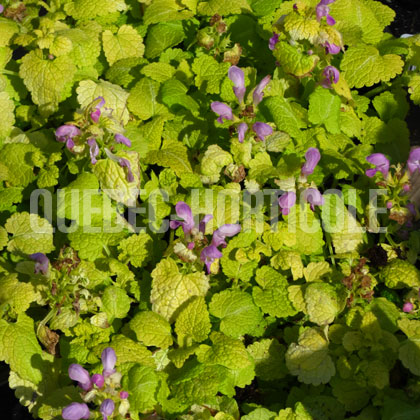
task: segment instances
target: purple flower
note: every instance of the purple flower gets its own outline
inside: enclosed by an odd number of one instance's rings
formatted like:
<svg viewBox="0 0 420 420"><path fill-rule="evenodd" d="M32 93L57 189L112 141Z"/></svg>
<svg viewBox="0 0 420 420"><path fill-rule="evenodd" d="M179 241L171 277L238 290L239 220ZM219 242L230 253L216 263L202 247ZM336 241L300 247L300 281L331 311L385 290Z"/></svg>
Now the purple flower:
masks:
<svg viewBox="0 0 420 420"><path fill-rule="evenodd" d="M336 23L333 17L329 15L330 8L327 5L332 3L336 0L321 0L316 7L316 12L317 20L320 21L322 17L326 17L327 24L331 26L335 24Z"/></svg>
<svg viewBox="0 0 420 420"><path fill-rule="evenodd" d="M34 273L37 274L42 273L40 274L46 275L48 271L49 267L49 260L47 256L45 254L41 253L35 253L30 255L29 254L29 258L36 262L35 265L34 269Z"/></svg>
<svg viewBox="0 0 420 420"><path fill-rule="evenodd" d="M248 129L248 125L245 123L240 123L237 129L238 133L238 138L240 143L243 143L245 136L246 133Z"/></svg>
<svg viewBox="0 0 420 420"><path fill-rule="evenodd" d="M279 196L278 202L281 209L281 213L284 215L288 215L290 213L290 209L295 205L296 201L296 196L295 192L291 191L289 192L285 192L280 198Z"/></svg>
<svg viewBox="0 0 420 420"><path fill-rule="evenodd" d="M403 311L406 313L410 313L413 309L414 307L412 303L408 302L404 303L403 307Z"/></svg>
<svg viewBox="0 0 420 420"><path fill-rule="evenodd" d="M339 80L339 71L333 66L328 66L323 70L323 74L324 78L321 83L321 85L325 88L330 88L332 87L332 83L336 84Z"/></svg>
<svg viewBox="0 0 420 420"><path fill-rule="evenodd" d="M92 388L92 382L88 371L78 364L71 364L68 369L68 373L70 378L73 380L78 382L79 388L80 386L83 390L88 391Z"/></svg>
<svg viewBox="0 0 420 420"><path fill-rule="evenodd" d="M116 133L115 138L116 143L121 144L123 144L128 147L131 147L131 141L127 138L121 134L117 134Z"/></svg>
<svg viewBox="0 0 420 420"><path fill-rule="evenodd" d="M264 77L256 87L254 90L253 95L253 100L254 106L256 106L262 101L264 94L263 96L263 91L270 81L271 80L271 76L269 75L265 77Z"/></svg>
<svg viewBox="0 0 420 420"><path fill-rule="evenodd" d="M90 157L92 165L94 165L97 163L97 159L96 158L99 154L100 153L99 148L94 138L91 138L87 140L87 144L89 145L90 151Z"/></svg>
<svg viewBox="0 0 420 420"><path fill-rule="evenodd" d="M80 403L74 402L62 409L62 418L65 420L74 420L89 419L90 415L90 412L88 406L84 403Z"/></svg>
<svg viewBox="0 0 420 420"><path fill-rule="evenodd" d="M415 205L412 203L408 203L407 202L406 207L413 216L417 216L415 215L417 214Z"/></svg>
<svg viewBox="0 0 420 420"><path fill-rule="evenodd" d="M240 232L241 228L242 227L238 224L225 224L218 228L213 234L211 245L214 245L215 247L222 246L224 249L227 245L227 244L225 240L226 237L230 237L234 236Z"/></svg>
<svg viewBox="0 0 420 420"><path fill-rule="evenodd" d="M245 79L243 71L238 67L236 66L231 66L228 71L228 75L229 79L233 82L234 86L233 90L239 102L240 103L244 102L243 101L246 89L245 84Z"/></svg>
<svg viewBox="0 0 420 420"><path fill-rule="evenodd" d="M129 397L129 393L126 391L121 391L119 395L121 399L127 399Z"/></svg>
<svg viewBox="0 0 420 420"><path fill-rule="evenodd" d="M192 231L196 227L190 206L183 201L179 201L175 207L176 213L178 217L184 220L183 222L176 220L170 222L170 229L176 229L180 226L182 226L185 236L190 235ZM205 215L199 224L198 229L200 232L204 234L206 225L213 217L212 215Z"/></svg>
<svg viewBox="0 0 420 420"><path fill-rule="evenodd" d="M74 137L81 135L81 131L76 126L72 125L63 125L58 128L55 133L58 142L66 143L66 147L71 151L74 148L75 144L73 140Z"/></svg>
<svg viewBox="0 0 420 420"><path fill-rule="evenodd" d="M420 172L420 147L416 147L418 148L413 148L410 152L407 164L410 174L412 174L417 171Z"/></svg>
<svg viewBox="0 0 420 420"><path fill-rule="evenodd" d="M316 148L309 148L305 154L305 157L306 161L302 167L301 170L301 174L305 176L310 175L312 174L319 161L321 157L321 155L318 149Z"/></svg>
<svg viewBox="0 0 420 420"><path fill-rule="evenodd" d="M3 13L4 9L4 7L1 3L0 5L0 14Z"/></svg>
<svg viewBox="0 0 420 420"><path fill-rule="evenodd" d="M215 245L211 245L206 247L201 251L200 257L201 261L205 263L207 269L207 273L210 274L211 270L211 266L213 262L217 259L220 259L223 255L217 248Z"/></svg>
<svg viewBox="0 0 420 420"><path fill-rule="evenodd" d="M369 169L365 172L368 177L373 177L378 171L382 173L383 177L386 178L388 174L390 164L388 159L381 153L375 153L370 155L365 159L369 162L377 167L370 169Z"/></svg>
<svg viewBox="0 0 420 420"><path fill-rule="evenodd" d="M387 201L386 206L387 209L391 209L393 206L393 205L392 201Z"/></svg>
<svg viewBox="0 0 420 420"><path fill-rule="evenodd" d="M327 40L324 45L326 49L326 53L328 54L332 54L333 55L338 54L341 50L340 46L336 45L337 44L329 43Z"/></svg>
<svg viewBox="0 0 420 420"><path fill-rule="evenodd" d="M222 124L223 123L223 119L228 120L233 120L233 116L232 109L227 105L223 103L216 101L211 103L211 107L212 111L216 113L219 117L217 119L218 122Z"/></svg>
<svg viewBox="0 0 420 420"><path fill-rule="evenodd" d="M315 206L320 206L324 204L324 198L320 192L315 188L309 188L304 191L303 196L304 194L304 199L310 204L310 208L314 211L315 210Z"/></svg>
<svg viewBox="0 0 420 420"><path fill-rule="evenodd" d="M111 375L116 372L115 367L116 361L117 359L116 354L113 348L109 347L106 347L102 352L101 357L103 368L103 373L102 373L105 378Z"/></svg>
<svg viewBox="0 0 420 420"><path fill-rule="evenodd" d="M254 131L257 135L260 140L264 141L266 136L268 136L272 134L273 130L271 126L265 123L259 122L255 122L252 127Z"/></svg>
<svg viewBox="0 0 420 420"><path fill-rule="evenodd" d="M121 167L123 168L127 168L127 181L130 182L134 182L134 177L129 160L124 158L119 158L118 162Z"/></svg>
<svg viewBox="0 0 420 420"><path fill-rule="evenodd" d="M101 111L100 110L103 106L105 103L105 101L103 97L99 96L100 97L95 98L95 101L98 101L99 99L99 103L95 106L95 111L93 111L90 115L91 119L96 123L98 122L101 115Z"/></svg>
<svg viewBox="0 0 420 420"><path fill-rule="evenodd" d="M109 399L105 399L102 403L100 407L100 412L103 416L103 420L107 420L108 418L108 416L112 415L113 412L115 408L115 404L113 400Z"/></svg>
<svg viewBox="0 0 420 420"><path fill-rule="evenodd" d="M104 384L105 380L103 376L104 375L98 374L94 374L91 379L92 383L96 385L98 388L102 388Z"/></svg>
<svg viewBox="0 0 420 420"><path fill-rule="evenodd" d="M278 43L279 39L279 34L275 33L273 33L273 35L269 40L269 48L270 50L274 50L277 43Z"/></svg>

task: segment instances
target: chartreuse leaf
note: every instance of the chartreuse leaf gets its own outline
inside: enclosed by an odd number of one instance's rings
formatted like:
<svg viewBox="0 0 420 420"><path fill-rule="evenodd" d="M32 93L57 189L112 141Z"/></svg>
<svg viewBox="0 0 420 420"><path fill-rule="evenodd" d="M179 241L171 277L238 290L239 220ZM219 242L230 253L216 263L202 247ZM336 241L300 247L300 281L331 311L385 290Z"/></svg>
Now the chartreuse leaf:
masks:
<svg viewBox="0 0 420 420"><path fill-rule="evenodd" d="M343 288L338 286L336 287L330 284L326 283L311 282L307 287L304 294L306 306L306 312L308 313L310 321L315 323L321 326L332 323L337 314L343 310L345 306L347 294Z"/></svg>
<svg viewBox="0 0 420 420"><path fill-rule="evenodd" d="M73 386L67 386L67 387L55 389L46 396L47 397L42 399L42 404L38 412L38 416L44 420L53 420L61 417L62 408L68 405L73 402L77 402L82 403L82 400L77 388Z"/></svg>
<svg viewBox="0 0 420 420"><path fill-rule="evenodd" d="M259 330L263 320L261 312L254 303L250 294L244 292L229 290L226 290L214 295L209 306L210 314L221 319L220 326L220 331L232 337L237 338L245 334L254 335L260 335Z"/></svg>
<svg viewBox="0 0 420 420"><path fill-rule="evenodd" d="M102 33L102 37L103 47L108 63L112 66L116 61L132 57L142 57L145 49L141 35L130 25L122 25L116 34L114 35L111 31L107 30Z"/></svg>
<svg viewBox="0 0 420 420"><path fill-rule="evenodd" d="M411 337L406 341L402 343L399 352L399 358L402 362L405 367L409 369L411 373L415 375L420 376L420 335L416 335Z"/></svg>
<svg viewBox="0 0 420 420"><path fill-rule="evenodd" d="M167 258L160 261L152 273L152 283L151 300L153 311L159 313L166 319L171 322L176 318L176 313L183 303L187 301L194 296L205 296L209 288L208 278L203 272L199 272L188 274L184 274L180 273L178 267L173 259Z"/></svg>
<svg viewBox="0 0 420 420"><path fill-rule="evenodd" d="M256 275L255 280L260 287L253 287L252 294L255 302L261 309L265 313L280 318L284 318L295 315L296 311L289 300L287 291L288 283L286 278L281 274L269 266L264 266L256 271Z"/></svg>
<svg viewBox="0 0 420 420"><path fill-rule="evenodd" d="M138 268L142 266L150 257L152 250L152 238L148 234L144 233L139 233L141 234L131 236L121 241L118 247L119 252L118 259L125 263L129 263L133 266Z"/></svg>
<svg viewBox="0 0 420 420"><path fill-rule="evenodd" d="M110 286L105 289L101 299L102 301L102 305L104 312L108 315L108 320L112 323L115 318L124 318L130 310L130 305L131 301L126 292L122 289L116 286Z"/></svg>
<svg viewBox="0 0 420 420"><path fill-rule="evenodd" d="M201 165L202 181L205 183L215 183L219 181L222 168L228 165L233 162L232 157L229 152L225 151L217 145L213 144L206 150L202 158Z"/></svg>
<svg viewBox="0 0 420 420"><path fill-rule="evenodd" d="M418 287L420 286L420 271L413 265L406 260L402 260L397 258L390 262L381 270L380 274L380 278L385 284L389 288L396 289Z"/></svg>
<svg viewBox="0 0 420 420"><path fill-rule="evenodd" d="M82 108L87 108L94 100L100 96L105 99L105 107L113 109L113 116L125 124L129 121L129 113L127 109L127 101L129 94L123 89L120 86L101 80L97 82L90 80L85 80L80 82L78 88L76 89L78 102Z"/></svg>
<svg viewBox="0 0 420 420"><path fill-rule="evenodd" d="M0 227L0 251L7 245L8 241L8 235L6 230L2 227Z"/></svg>
<svg viewBox="0 0 420 420"><path fill-rule="evenodd" d="M124 335L119 334L112 337L111 347L115 350L117 357L117 366L129 362L134 363L138 363L145 366L155 367L155 362L153 358L152 352L149 350L142 344L132 340Z"/></svg>
<svg viewBox="0 0 420 420"><path fill-rule="evenodd" d="M256 376L262 380L266 380L269 381L283 378L287 373L284 356L285 354L285 348L275 339L262 339L261 341L257 341L247 347L247 351L251 355L255 362L255 370Z"/></svg>
<svg viewBox="0 0 420 420"><path fill-rule="evenodd" d="M410 97L414 104L419 105L420 103L420 75L416 74L412 76L411 75L408 85L408 92L410 93Z"/></svg>
<svg viewBox="0 0 420 420"><path fill-rule="evenodd" d="M203 55L195 59L192 65L192 69L196 76L195 79L195 84L199 89L205 93L214 94L220 93L220 85L222 81L227 75L230 64L228 63L219 63L211 56L207 55Z"/></svg>
<svg viewBox="0 0 420 420"><path fill-rule="evenodd" d="M15 108L13 101L10 98L8 92L0 92L0 108L2 111L2 117L0 121L0 139L6 137L10 132L15 122L14 110Z"/></svg>
<svg viewBox="0 0 420 420"><path fill-rule="evenodd" d="M336 134L340 132L340 110L341 102L340 98L329 90L319 86L309 97L309 110L308 115L309 121L315 124L323 124L330 133Z"/></svg>
<svg viewBox="0 0 420 420"><path fill-rule="evenodd" d="M17 23L10 19L1 19L0 22L0 47L4 47L9 45L9 41L10 41L14 34L19 32L19 28L17 24Z"/></svg>
<svg viewBox="0 0 420 420"><path fill-rule="evenodd" d="M152 59L158 57L163 51L180 43L186 36L183 26L181 21L174 21L172 22L166 22L153 25L148 31L146 41L146 49L145 54L148 59Z"/></svg>
<svg viewBox="0 0 420 420"><path fill-rule="evenodd" d="M42 218L35 214L30 214L26 212L13 214L7 221L4 227L11 236L9 240L7 248L9 252L17 253L32 254L36 251L46 254L54 250L53 237L53 229L51 225L47 220Z"/></svg>
<svg viewBox="0 0 420 420"><path fill-rule="evenodd" d="M179 176L184 173L192 173L192 169L188 157L187 153L187 149L181 142L168 140L164 142L160 150L153 150L148 153L146 157L147 163L154 164L161 166L170 168Z"/></svg>
<svg viewBox="0 0 420 420"><path fill-rule="evenodd" d="M150 311L144 311L136 314L130 322L130 327L136 334L138 340L146 346L152 346L165 349L171 346L173 342L171 332L171 326L167 320L157 313Z"/></svg>
<svg viewBox="0 0 420 420"><path fill-rule="evenodd" d="M141 73L150 78L160 83L172 79L172 77L176 71L175 67L168 63L162 62L155 62L146 65L141 69ZM181 87L182 86L187 90L183 84L176 79L172 81L181 83Z"/></svg>
<svg viewBox="0 0 420 420"><path fill-rule="evenodd" d="M233 1L225 0L210 0L205 2L200 2L198 6L198 13L204 15L208 16L212 16L216 14L223 16L233 14L240 14L251 10L249 5L246 0L231 0Z"/></svg>
<svg viewBox="0 0 420 420"><path fill-rule="evenodd" d="M317 20L315 16L307 16L297 13L290 13L285 17L284 24L286 31L288 31L293 40L299 40L306 39L313 43L316 36L317 36L320 28L320 24Z"/></svg>
<svg viewBox="0 0 420 420"><path fill-rule="evenodd" d="M199 343L206 340L211 330L211 326L209 314L204 298L204 297L199 296L191 298L187 305L181 311L176 320L175 327L175 331L178 337L178 344L184 346L193 342Z"/></svg>
<svg viewBox="0 0 420 420"><path fill-rule="evenodd" d="M147 6L143 17L145 25L151 25L149 24L178 20L187 19L193 16L191 12L187 10L182 10L182 8L176 0L154 0Z"/></svg>
<svg viewBox="0 0 420 420"><path fill-rule="evenodd" d="M286 365L292 375L298 376L299 381L307 384L311 384L316 386L328 382L335 373L335 367L333 362L328 353L328 342L318 328L308 328L299 336L298 343L292 343L289 347L286 353Z"/></svg>
<svg viewBox="0 0 420 420"><path fill-rule="evenodd" d="M19 75L23 80L24 84L31 93L33 102L39 106L42 113L48 115L57 110L58 104L71 94L70 88L72 84L74 75L76 71L76 67L72 59L67 55L60 56L52 60L48 59L44 59L42 50L33 50L24 56L19 70Z"/></svg>
<svg viewBox="0 0 420 420"><path fill-rule="evenodd" d="M105 16L109 14L114 13L118 11L124 11L127 7L124 0L76 0L69 2L65 5L65 10L67 14L68 14L77 20L90 20L96 17Z"/></svg>
<svg viewBox="0 0 420 420"><path fill-rule="evenodd" d="M34 286L30 283L19 282L17 274L13 273L8 275L0 276L0 304L6 303L10 305L11 309L18 314L27 310L36 297Z"/></svg>
<svg viewBox="0 0 420 420"><path fill-rule="evenodd" d="M340 67L345 73L344 77L350 87L360 88L364 86L371 86L377 83L389 81L402 72L404 63L399 55L393 54L380 55L380 51L373 46L368 45L359 44L348 49L343 57Z"/></svg>
<svg viewBox="0 0 420 420"><path fill-rule="evenodd" d="M168 80L162 85L160 93L162 98L162 102L166 105L172 110L176 110L176 105L183 107L193 112L197 112L199 109L199 105L191 96L187 95L188 88L180 81L176 79L171 79L173 80ZM153 63L151 64L165 65L165 63ZM155 72L155 77L157 74Z"/></svg>
<svg viewBox="0 0 420 420"><path fill-rule="evenodd" d="M156 403L156 394L158 389L159 379L153 368L146 366L136 365L129 370L128 374L123 377L123 388L129 392L130 409L143 412L149 411L153 410Z"/></svg>

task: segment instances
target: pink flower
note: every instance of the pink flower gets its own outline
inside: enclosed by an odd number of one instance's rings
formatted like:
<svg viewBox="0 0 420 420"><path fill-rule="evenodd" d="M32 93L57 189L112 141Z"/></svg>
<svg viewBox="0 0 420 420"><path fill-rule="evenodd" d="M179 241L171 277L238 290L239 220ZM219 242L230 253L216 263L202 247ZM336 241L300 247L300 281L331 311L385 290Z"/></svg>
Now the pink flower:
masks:
<svg viewBox="0 0 420 420"><path fill-rule="evenodd" d="M324 204L324 198L320 192L315 188L309 188L304 191L303 196L306 201L310 204L310 208L311 208L313 212L315 210L315 206L320 206Z"/></svg>
<svg viewBox="0 0 420 420"><path fill-rule="evenodd" d="M320 21L322 17L326 17L327 24L331 26L335 24L336 23L334 18L330 15L329 16L330 9L327 5L332 3L336 0L321 0L316 7L316 12L317 20Z"/></svg>
<svg viewBox="0 0 420 420"><path fill-rule="evenodd" d="M296 201L296 193L292 191L288 192L285 192L280 198L279 196L278 202L281 209L281 213L284 215L288 215L290 213L290 209L295 205Z"/></svg>
<svg viewBox="0 0 420 420"><path fill-rule="evenodd" d="M191 235L192 230L196 227L192 211L189 205L182 201L180 201L176 204L175 208L177 216L183 220L183 221L174 220L170 222L170 229L176 229L181 225L185 236ZM205 232L206 224L214 217L209 214L203 217L198 226L198 231L204 234Z"/></svg>
<svg viewBox="0 0 420 420"><path fill-rule="evenodd" d="M29 255L29 259L30 258L37 263L35 263L34 272L36 274L40 274L46 275L48 271L49 267L49 260L47 256L45 254L41 253L36 253Z"/></svg>
<svg viewBox="0 0 420 420"><path fill-rule="evenodd" d="M240 143L243 143L245 136L246 133L248 129L248 125L245 123L240 123L237 129L238 133L238 139Z"/></svg>
<svg viewBox="0 0 420 420"><path fill-rule="evenodd" d="M262 141L264 141L266 137L272 134L273 130L271 126L265 123L259 122L257 122L253 124L252 128L255 133L256 133L258 138Z"/></svg>
<svg viewBox="0 0 420 420"><path fill-rule="evenodd" d="M103 417L103 420L108 420L108 416L111 416L114 411L115 407L115 404L113 400L109 399L105 399L102 403L99 410Z"/></svg>
<svg viewBox="0 0 420 420"><path fill-rule="evenodd" d="M218 259L222 258L223 254L219 251L215 245L211 245L206 247L201 251L200 257L201 261L205 263L208 275L211 271L211 266L213 262L217 259Z"/></svg>
<svg viewBox="0 0 420 420"><path fill-rule="evenodd" d="M338 83L339 79L339 74L340 76L338 69L333 66L328 66L323 70L323 74L324 78L321 83L321 85L325 88L331 88L333 83L335 84Z"/></svg>
<svg viewBox="0 0 420 420"><path fill-rule="evenodd" d="M381 153L375 153L370 155L365 159L369 162L377 167L370 169L369 169L365 172L368 177L373 177L377 172L381 172L384 178L386 178L388 174L390 164L388 159Z"/></svg>
<svg viewBox="0 0 420 420"><path fill-rule="evenodd" d="M92 382L88 371L85 369L79 364L71 364L68 369L68 373L70 378L75 381L77 381L79 386L84 390L87 391L91 389L92 387Z"/></svg>
<svg viewBox="0 0 420 420"><path fill-rule="evenodd" d="M274 50L277 43L278 43L279 39L279 35L280 34L274 33L272 37L269 40L269 48L270 50Z"/></svg>
<svg viewBox="0 0 420 420"><path fill-rule="evenodd" d="M116 143L121 144L123 144L128 147L131 147L131 141L127 138L121 134L115 134L115 139Z"/></svg>
<svg viewBox="0 0 420 420"><path fill-rule="evenodd" d="M72 125L63 125L58 128L55 133L56 138L58 142L66 143L66 147L71 151L74 148L75 144L73 138L77 136L81 135L81 131L76 126Z"/></svg>
<svg viewBox="0 0 420 420"><path fill-rule="evenodd" d="M305 176L310 175L312 174L319 161L321 157L321 155L318 149L316 148L309 148L305 154L306 163L302 166L301 170L301 174Z"/></svg>
<svg viewBox="0 0 420 420"><path fill-rule="evenodd" d="M406 313L410 313L413 309L414 307L412 303L408 302L404 303L403 307L403 311Z"/></svg>
<svg viewBox="0 0 420 420"><path fill-rule="evenodd" d="M341 50L340 46L337 45L332 43L327 42L326 41L324 45L326 49L326 53L334 55L339 53Z"/></svg>
<svg viewBox="0 0 420 420"><path fill-rule="evenodd" d="M417 171L418 172L420 172L420 147L416 147L411 150L407 163L408 169L409 169L409 173L412 174Z"/></svg>
<svg viewBox="0 0 420 420"><path fill-rule="evenodd" d="M62 418L65 420L74 420L89 419L90 415L90 412L88 406L84 403L80 403L74 402L62 409Z"/></svg>
<svg viewBox="0 0 420 420"><path fill-rule="evenodd" d="M272 76L268 75L267 76L263 78L254 90L253 95L253 100L254 106L258 106L258 104L262 101L263 97L264 96L263 91L270 81Z"/></svg>
<svg viewBox="0 0 420 420"><path fill-rule="evenodd" d="M99 148L95 139L94 138L90 138L89 140L88 138L87 144L89 145L90 151L90 156L92 165L94 165L97 163L97 159L96 158L99 154L100 153Z"/></svg>
<svg viewBox="0 0 420 420"><path fill-rule="evenodd" d="M103 367L103 373L102 373L105 378L111 375L117 371L115 369L115 365L117 360L116 354L113 348L109 347L107 347L102 351L101 358L102 363Z"/></svg>
<svg viewBox="0 0 420 420"><path fill-rule="evenodd" d="M233 120L233 116L232 109L227 105L221 102L215 101L216 102L212 102L211 107L212 111L216 113L219 117L217 119L218 122L222 124L223 123L223 119L228 120Z"/></svg>
<svg viewBox="0 0 420 420"><path fill-rule="evenodd" d="M227 245L227 244L225 240L226 237L230 237L234 236L240 232L241 228L242 227L238 224L225 224L218 228L213 234L213 236L211 244L217 247L222 246L224 249Z"/></svg>
<svg viewBox="0 0 420 420"><path fill-rule="evenodd" d="M244 102L243 101L246 90L245 83L245 79L243 71L238 67L236 66L231 66L228 71L228 75L229 79L233 82L234 86L233 90L239 102L240 103Z"/></svg>

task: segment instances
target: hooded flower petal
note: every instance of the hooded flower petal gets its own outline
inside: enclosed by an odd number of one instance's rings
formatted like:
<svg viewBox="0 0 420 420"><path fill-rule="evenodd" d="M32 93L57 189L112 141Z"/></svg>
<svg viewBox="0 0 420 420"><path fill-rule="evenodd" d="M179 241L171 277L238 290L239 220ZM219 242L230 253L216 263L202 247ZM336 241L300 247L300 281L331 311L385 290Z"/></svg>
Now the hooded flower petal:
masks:
<svg viewBox="0 0 420 420"><path fill-rule="evenodd" d="M66 143L66 147L70 150L74 149L75 144L73 140L73 138L80 135L81 131L76 126L70 125L63 125L58 128L55 133L56 138L58 142Z"/></svg>
<svg viewBox="0 0 420 420"><path fill-rule="evenodd" d="M207 215L205 215L199 223L199 231L203 234L205 234L206 225L213 217L213 215L209 214Z"/></svg>
<svg viewBox="0 0 420 420"><path fill-rule="evenodd" d="M264 141L266 136L268 136L272 134L273 130L271 126L265 123L259 122L255 122L252 127L254 131L257 135L260 140Z"/></svg>
<svg viewBox="0 0 420 420"><path fill-rule="evenodd" d="M276 45L279 40L279 35L276 33L274 33L272 37L269 40L269 48L270 50L274 50Z"/></svg>
<svg viewBox="0 0 420 420"><path fill-rule="evenodd" d="M107 347L102 351L101 358L102 363L103 367L103 377L107 377L115 373L115 366L117 358L114 349L110 347Z"/></svg>
<svg viewBox="0 0 420 420"><path fill-rule="evenodd" d="M105 380L103 376L104 375L98 374L94 374L91 379L92 383L96 385L98 388L102 388L104 384Z"/></svg>
<svg viewBox="0 0 420 420"><path fill-rule="evenodd" d="M179 221L170 221L170 228L175 229L182 225L182 227L185 235L189 235L194 228L195 224L191 209L189 205L182 201L179 201L175 207L176 213L178 217L184 220L183 222Z"/></svg>
<svg viewBox="0 0 420 420"><path fill-rule="evenodd" d="M323 18L321 17L326 17L327 23L327 24L331 26L335 24L335 21L333 17L329 15L330 9L327 5L332 3L336 0L321 0L316 7L316 12L317 20L319 21Z"/></svg>
<svg viewBox="0 0 420 420"><path fill-rule="evenodd" d="M326 52L329 54L335 55L333 54L338 54L341 50L340 46L337 45L332 43L327 42L326 41L324 45L326 49Z"/></svg>
<svg viewBox="0 0 420 420"><path fill-rule="evenodd" d="M117 134L116 133L115 138L116 143L121 144L123 144L128 147L132 147L130 146L132 145L130 140L121 134Z"/></svg>
<svg viewBox="0 0 420 420"><path fill-rule="evenodd" d="M290 209L295 205L296 201L296 193L292 191L283 194L278 200L279 206L281 207L281 211L283 215L287 215L290 213Z"/></svg>
<svg viewBox="0 0 420 420"><path fill-rule="evenodd" d="M124 168L127 168L127 181L130 182L134 182L134 177L133 173L131 169L131 165L129 161L127 159L123 158L119 158L119 165Z"/></svg>
<svg viewBox="0 0 420 420"><path fill-rule="evenodd" d="M223 123L223 119L228 120L233 120L233 116L232 109L227 105L223 103L216 101L211 103L211 107L212 111L216 113L220 117L216 120L221 124Z"/></svg>
<svg viewBox="0 0 420 420"><path fill-rule="evenodd" d="M70 378L75 381L77 381L79 386L86 391L91 389L92 387L92 382L88 371L78 364L71 364L68 369L68 373Z"/></svg>
<svg viewBox="0 0 420 420"><path fill-rule="evenodd" d="M253 100L254 106L256 106L262 101L263 97L264 96L263 91L270 81L271 80L271 76L269 75L265 77L264 77L256 87L254 90L253 95Z"/></svg>
<svg viewBox="0 0 420 420"><path fill-rule="evenodd" d="M90 157L92 165L94 165L97 163L97 159L96 158L99 154L100 151L95 139L94 138L90 138L89 140L88 138L87 144L89 145L90 151Z"/></svg>
<svg viewBox="0 0 420 420"><path fill-rule="evenodd" d="M338 69L337 69L333 66L327 66L323 71L324 78L321 83L321 85L325 88L330 88L332 87L332 83L336 84L339 80L339 76L340 76Z"/></svg>
<svg viewBox="0 0 420 420"><path fill-rule="evenodd" d="M245 84L245 77L243 71L239 67L235 66L231 66L228 71L228 75L229 79L233 82L234 86L233 90L239 102L240 103L244 102L243 101L246 89Z"/></svg>
<svg viewBox="0 0 420 420"><path fill-rule="evenodd" d="M388 174L390 164L388 159L381 153L376 153L369 155L366 159L368 162L376 166L376 168L366 170L365 174L369 177L373 177L378 171L382 173L383 177L386 178Z"/></svg>
<svg viewBox="0 0 420 420"><path fill-rule="evenodd" d="M100 109L95 109L95 111L91 112L90 116L93 122L94 121L96 124L99 120L101 115L101 113Z"/></svg>
<svg viewBox="0 0 420 420"><path fill-rule="evenodd" d="M109 399L105 399L102 403L99 410L102 415L104 420L107 420L108 416L112 415L112 412L113 414L115 408L115 404L113 400Z"/></svg>
<svg viewBox="0 0 420 420"><path fill-rule="evenodd" d="M324 204L324 198L320 192L315 188L309 188L304 191L304 199L309 203L312 210L314 211L315 207L316 206L320 206Z"/></svg>
<svg viewBox="0 0 420 420"><path fill-rule="evenodd" d="M246 133L248 129L248 125L245 123L240 123L238 126L237 130L238 132L238 139L240 143L243 143L245 136Z"/></svg>
<svg viewBox="0 0 420 420"><path fill-rule="evenodd" d="M217 259L220 259L223 255L217 248L214 244L204 248L201 252L200 257L201 261L205 263L208 275L211 271L211 266L213 262Z"/></svg>
<svg viewBox="0 0 420 420"><path fill-rule="evenodd" d="M242 227L238 224L225 224L218 228L213 234L211 245L213 245L217 247L221 245L223 248L227 246L225 239L226 237L230 237L234 236L240 232L241 228Z"/></svg>
<svg viewBox="0 0 420 420"><path fill-rule="evenodd" d="M88 406L84 403L80 403L74 402L62 409L62 418L65 420L75 420L88 419L90 416L90 412Z"/></svg>
<svg viewBox="0 0 420 420"><path fill-rule="evenodd" d="M416 147L418 148L413 148L410 153L409 156L407 163L408 169L410 173L411 174L412 174L417 171L420 172L420 147Z"/></svg>
<svg viewBox="0 0 420 420"><path fill-rule="evenodd" d="M35 274L39 274L40 273L44 275L46 275L48 271L49 267L49 260L47 256L45 254L41 253L35 253L28 256L32 259L32 260L36 262L34 270Z"/></svg>
<svg viewBox="0 0 420 420"><path fill-rule="evenodd" d="M316 148L309 148L305 154L306 163L302 166L301 170L301 174L305 176L312 174L319 161L321 157L321 155L318 149Z"/></svg>

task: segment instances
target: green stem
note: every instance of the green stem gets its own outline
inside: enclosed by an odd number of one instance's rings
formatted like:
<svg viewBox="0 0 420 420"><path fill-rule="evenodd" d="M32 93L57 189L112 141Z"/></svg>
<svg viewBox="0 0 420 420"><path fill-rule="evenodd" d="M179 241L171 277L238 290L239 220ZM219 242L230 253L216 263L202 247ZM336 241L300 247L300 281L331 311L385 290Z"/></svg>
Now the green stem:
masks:
<svg viewBox="0 0 420 420"><path fill-rule="evenodd" d="M378 94L387 89L388 89L388 86L384 84L381 84L383 85L377 87L366 93L363 95L369 98L374 96Z"/></svg>
<svg viewBox="0 0 420 420"><path fill-rule="evenodd" d="M0 74L10 75L11 76L15 76L19 77L19 76L18 72L10 71L11 70L2 69L1 71L0 69Z"/></svg>

